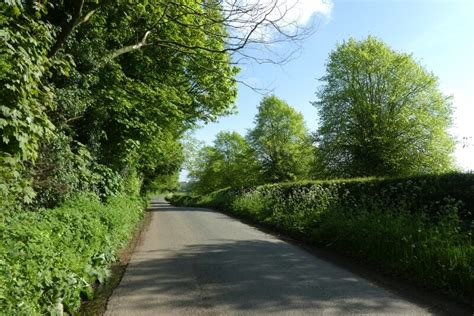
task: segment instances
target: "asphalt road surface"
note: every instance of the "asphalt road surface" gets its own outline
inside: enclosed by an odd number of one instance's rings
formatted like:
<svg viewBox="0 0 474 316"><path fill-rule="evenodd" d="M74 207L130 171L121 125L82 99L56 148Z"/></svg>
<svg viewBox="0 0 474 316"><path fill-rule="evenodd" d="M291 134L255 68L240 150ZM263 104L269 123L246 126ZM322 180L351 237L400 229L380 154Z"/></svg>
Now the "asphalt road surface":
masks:
<svg viewBox="0 0 474 316"><path fill-rule="evenodd" d="M181 208L171 206L162 200L153 201L150 210L152 214L151 221L136 248L119 287L115 289L107 308L106 315L311 315L330 314L337 315L360 314L387 314L410 315L429 314L428 310L407 301L347 271L322 260L303 250L220 213L200 208Z"/></svg>

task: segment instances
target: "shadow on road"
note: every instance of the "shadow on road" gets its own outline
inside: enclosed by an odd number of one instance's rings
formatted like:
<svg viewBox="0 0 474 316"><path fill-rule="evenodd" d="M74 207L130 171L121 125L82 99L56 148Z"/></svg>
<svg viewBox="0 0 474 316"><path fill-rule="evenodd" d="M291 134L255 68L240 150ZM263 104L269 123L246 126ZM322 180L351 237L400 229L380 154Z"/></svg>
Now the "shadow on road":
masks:
<svg viewBox="0 0 474 316"><path fill-rule="evenodd" d="M347 272L327 264L318 264L306 256L299 250L285 243L259 240L213 240L211 244L199 244L186 246L182 249L152 251L137 253L137 261L130 264L128 270L131 276L122 290L125 295L134 295L135 290L145 294L132 301L135 306L127 306L136 310L169 309L183 308L190 309L214 308L234 311L263 313L299 311L304 312L313 311L343 314L352 313L399 313L412 312L405 302ZM168 208L163 205L157 205L160 210Z"/></svg>
<svg viewBox="0 0 474 316"><path fill-rule="evenodd" d="M210 212L217 213L217 212L207 208L192 207L194 208L186 207L179 207L170 205L168 202L156 201L152 201L149 205L147 209L149 211L154 212L158 211L162 212L171 211L177 212L175 211L184 211L191 212L195 211L206 212Z"/></svg>

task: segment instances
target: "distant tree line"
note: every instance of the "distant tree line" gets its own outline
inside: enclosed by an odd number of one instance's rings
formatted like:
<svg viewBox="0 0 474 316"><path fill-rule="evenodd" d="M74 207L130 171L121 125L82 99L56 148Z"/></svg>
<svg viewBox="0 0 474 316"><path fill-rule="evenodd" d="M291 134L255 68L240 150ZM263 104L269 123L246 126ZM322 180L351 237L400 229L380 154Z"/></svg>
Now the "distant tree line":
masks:
<svg viewBox="0 0 474 316"><path fill-rule="evenodd" d="M305 126L303 116L275 95L264 97L259 106L253 127L244 138L236 132L222 132L218 134L213 146L206 146L199 151L190 172L194 191L201 194L228 187L250 186L258 184L309 179L324 179L373 176L380 177L390 177L448 172L455 168L453 159L454 141L447 131L452 121L451 99L440 92L437 78L415 62L412 56L394 51L381 41L373 37L360 41L351 39L337 46L330 55L326 67L326 73L321 79L322 84L317 93L317 100L312 104L318 109L319 127L312 135Z"/></svg>

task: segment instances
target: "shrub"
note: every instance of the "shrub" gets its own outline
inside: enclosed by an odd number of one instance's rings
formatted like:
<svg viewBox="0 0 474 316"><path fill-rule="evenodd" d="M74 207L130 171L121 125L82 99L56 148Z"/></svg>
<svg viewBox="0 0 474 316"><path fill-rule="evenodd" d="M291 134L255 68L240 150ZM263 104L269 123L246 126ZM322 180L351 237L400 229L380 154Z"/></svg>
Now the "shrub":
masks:
<svg viewBox="0 0 474 316"><path fill-rule="evenodd" d="M187 205L209 206L248 218L312 243L331 248L379 266L387 270L412 279L421 284L443 289L467 297L474 297L474 246L473 242L474 174L457 174L451 174L392 179L349 179L274 184L242 189L224 189L201 197L180 196L170 198L171 202Z"/></svg>
<svg viewBox="0 0 474 316"><path fill-rule="evenodd" d="M62 304L67 311L75 311L79 308L81 296L92 296L92 286L96 281L103 282L108 275L108 267L115 259L115 251L127 241L134 227L142 215L143 199L126 196L118 196L110 198L107 204L103 204L93 195L83 195L57 208L49 210L43 209L36 212L24 211L20 212L0 213L0 230L2 243L0 245L0 310L6 314L21 314L30 315L56 312L58 304Z"/></svg>

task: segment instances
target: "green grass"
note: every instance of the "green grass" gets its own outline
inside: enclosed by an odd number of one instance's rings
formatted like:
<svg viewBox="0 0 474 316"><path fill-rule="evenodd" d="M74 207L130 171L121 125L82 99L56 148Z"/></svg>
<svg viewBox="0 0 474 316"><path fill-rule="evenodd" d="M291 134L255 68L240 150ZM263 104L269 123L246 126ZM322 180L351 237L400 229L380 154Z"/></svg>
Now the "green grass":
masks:
<svg viewBox="0 0 474 316"><path fill-rule="evenodd" d="M0 214L0 232L1 236L0 253L0 310L7 315L21 315L54 314L58 312L58 306L62 305L66 311L74 312L78 310L82 297L92 297L92 284L97 281L102 282L107 278L109 265L115 260L115 253L128 239L143 213L144 202L141 198L122 195L110 198L106 204L102 204L94 195L83 195L55 209L45 209L34 212L28 211Z"/></svg>

